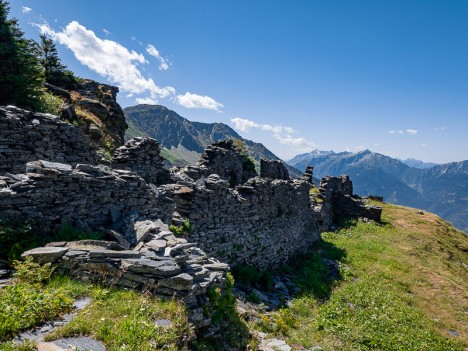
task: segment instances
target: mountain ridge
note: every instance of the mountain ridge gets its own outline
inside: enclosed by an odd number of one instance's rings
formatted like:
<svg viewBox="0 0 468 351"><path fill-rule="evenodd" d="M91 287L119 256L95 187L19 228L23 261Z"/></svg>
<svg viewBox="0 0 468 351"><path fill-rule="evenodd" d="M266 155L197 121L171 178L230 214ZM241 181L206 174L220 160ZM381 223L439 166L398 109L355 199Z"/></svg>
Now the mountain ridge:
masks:
<svg viewBox="0 0 468 351"><path fill-rule="evenodd" d="M191 121L181 116L176 112L161 105L154 105L140 104L123 109L130 127L127 131L126 136L127 139L137 136L149 136L157 140L166 149L169 154L164 156L167 158L172 156L174 158L171 163L176 165L194 163L198 160L205 148L215 142L225 139L237 139L242 141L247 147L247 155L253 158L258 170L259 163L261 158L266 158L278 160L280 159L262 144L243 138L229 126L221 122L209 123ZM300 171L285 163L291 176L296 177L303 175Z"/></svg>
<svg viewBox="0 0 468 351"><path fill-rule="evenodd" d="M397 159L367 150L355 153L345 152L338 153L331 152L324 155L317 152L309 153L307 158L304 154L296 156L288 162L299 169L304 169L308 165L314 165L314 175L320 178L327 175L340 175L346 172L353 180L355 193L362 195L382 195L387 202L397 204L419 208L433 212L450 221L456 226L468 233L468 160L438 165L427 168L418 168L412 167Z"/></svg>

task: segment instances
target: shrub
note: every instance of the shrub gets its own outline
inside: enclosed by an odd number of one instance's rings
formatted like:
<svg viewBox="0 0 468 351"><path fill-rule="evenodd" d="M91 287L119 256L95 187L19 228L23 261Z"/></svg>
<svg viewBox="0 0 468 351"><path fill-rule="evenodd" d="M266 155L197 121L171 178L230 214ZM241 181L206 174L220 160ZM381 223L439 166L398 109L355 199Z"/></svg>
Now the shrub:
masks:
<svg viewBox="0 0 468 351"><path fill-rule="evenodd" d="M174 225L170 224L169 229L174 235L179 236L186 236L190 233L191 225L190 221L188 220L189 219L185 220L183 224L179 226Z"/></svg>
<svg viewBox="0 0 468 351"><path fill-rule="evenodd" d="M103 233L95 231L87 232L82 229L77 228L72 226L69 222L64 222L61 226L57 234L52 238L56 241L65 241L84 240L88 239L93 240L99 240L103 238Z"/></svg>
<svg viewBox="0 0 468 351"><path fill-rule="evenodd" d="M50 263L45 264L41 266L41 265L33 261L33 257L28 256L25 261L13 261L13 267L15 270L14 277L17 283L38 284L43 284L47 282L50 278L54 270Z"/></svg>
<svg viewBox="0 0 468 351"><path fill-rule="evenodd" d="M49 113L54 115L59 116L62 110L62 106L63 104L62 100L58 97L46 91L45 90L39 98L39 111L42 112Z"/></svg>
<svg viewBox="0 0 468 351"><path fill-rule="evenodd" d="M37 232L33 230L33 221L15 222L0 218L0 242L2 243L0 246L0 259L4 259L11 263L15 260L19 259L22 253L27 250L40 245L40 238Z"/></svg>

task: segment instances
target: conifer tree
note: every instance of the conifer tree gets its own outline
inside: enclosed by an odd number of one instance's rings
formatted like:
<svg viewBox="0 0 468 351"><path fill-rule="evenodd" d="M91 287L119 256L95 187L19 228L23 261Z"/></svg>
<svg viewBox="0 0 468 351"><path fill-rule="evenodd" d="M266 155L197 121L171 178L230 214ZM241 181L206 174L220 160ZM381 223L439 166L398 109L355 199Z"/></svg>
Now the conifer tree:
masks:
<svg viewBox="0 0 468 351"><path fill-rule="evenodd" d="M73 86L76 82L76 79L72 72L66 69L66 66L62 64L57 51L55 44L52 39L48 38L45 34L41 34L40 37L39 48L41 65L43 65L46 82L63 88L73 88Z"/></svg>
<svg viewBox="0 0 468 351"><path fill-rule="evenodd" d="M8 19L8 14L10 9L8 1L0 0L0 105L13 104L24 108L35 109L39 108L42 92L43 80L43 71L37 56L37 47L34 41L30 40L24 38L24 33L20 30L17 19Z"/></svg>

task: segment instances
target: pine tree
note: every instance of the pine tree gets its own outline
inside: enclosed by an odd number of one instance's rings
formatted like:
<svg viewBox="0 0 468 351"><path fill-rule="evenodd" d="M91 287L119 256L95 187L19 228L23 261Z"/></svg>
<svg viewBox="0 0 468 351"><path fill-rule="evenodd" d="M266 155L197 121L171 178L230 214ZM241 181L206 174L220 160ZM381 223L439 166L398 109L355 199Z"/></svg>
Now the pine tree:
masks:
<svg viewBox="0 0 468 351"><path fill-rule="evenodd" d="M66 66L62 64L60 59L55 45L52 39L48 38L45 34L41 34L39 43L40 59L42 67L43 65L46 82L60 87L67 88L72 88L74 83L76 83L76 79L72 73L66 69Z"/></svg>
<svg viewBox="0 0 468 351"><path fill-rule="evenodd" d="M30 40L24 38L24 33L20 30L17 19L8 19L8 14L10 9L8 1L0 0L0 105L13 104L24 108L35 109L39 108L40 104L40 98L42 94L43 78L43 71L37 56L37 46L34 41Z"/></svg>

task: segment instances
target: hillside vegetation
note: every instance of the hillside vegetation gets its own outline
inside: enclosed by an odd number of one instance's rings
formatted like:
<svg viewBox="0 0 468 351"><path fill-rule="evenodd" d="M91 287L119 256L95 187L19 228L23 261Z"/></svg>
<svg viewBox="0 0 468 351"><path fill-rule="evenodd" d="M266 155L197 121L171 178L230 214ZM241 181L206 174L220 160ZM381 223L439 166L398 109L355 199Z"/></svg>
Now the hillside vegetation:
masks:
<svg viewBox="0 0 468 351"><path fill-rule="evenodd" d="M324 350L462 350L468 346L468 241L465 235L435 215L400 206L385 204L383 210L383 224L356 222L347 223L342 229L332 233L324 233L320 250L325 257L339 258L341 281L335 282L328 299L322 300L311 290L305 290L302 296L295 298L289 309L263 316L261 321L256 327L276 335L281 334L292 344L298 343L307 348L319 344ZM296 278L303 279L312 276L309 266L304 265L295 273Z"/></svg>
<svg viewBox="0 0 468 351"><path fill-rule="evenodd" d="M256 330L266 332L271 336L285 339L289 344L311 348L318 345L325 350L438 350L442 351L463 350L468 346L468 282L467 278L468 240L464 234L435 215L404 207L385 204L383 208L383 224L348 221L336 232L323 233L323 241L309 254L283 268L302 291L284 308L274 312L261 312L246 322L252 332ZM21 329L50 318L69 308L73 297L90 296L95 302L81 312L74 322L51 335L49 339L69 335L89 335L101 340L112 350L119 350L123 345L132 350L185 349L186 337L190 334L184 309L174 302L165 305L147 296L72 283L68 278L56 278L42 287L36 284L32 290L22 283L16 288L0 289L0 303L5 311L16 306L26 306L23 310L28 319L14 318L9 314L0 314L0 340L7 340ZM48 305L44 302L39 309L34 307L41 290L45 297L52 291L59 291L64 300L50 300L54 304L59 304L56 311L44 313ZM157 319L169 319L174 325L160 336L158 327L147 327ZM331 279L326 263L336 259L339 265L339 280ZM197 349L219 349L219 343L217 347L198 339ZM10 350L11 343L0 344L0 350ZM17 324L22 320L27 324Z"/></svg>

